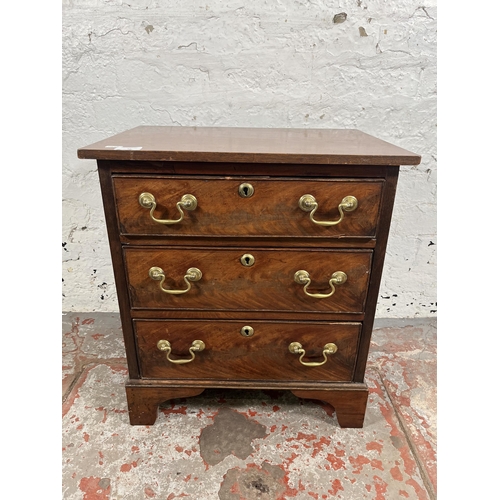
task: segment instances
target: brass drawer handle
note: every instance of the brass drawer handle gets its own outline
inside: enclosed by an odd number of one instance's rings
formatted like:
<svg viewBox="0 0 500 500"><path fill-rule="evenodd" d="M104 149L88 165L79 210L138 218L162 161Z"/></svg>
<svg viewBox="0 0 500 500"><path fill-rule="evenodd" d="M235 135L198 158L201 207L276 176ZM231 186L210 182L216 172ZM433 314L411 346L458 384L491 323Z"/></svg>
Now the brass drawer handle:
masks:
<svg viewBox="0 0 500 500"><path fill-rule="evenodd" d="M299 200L299 207L306 212L310 212L310 217L311 221L318 225L325 226L331 226L339 224L344 218L344 212L350 212L355 210L358 205L357 199L353 196L348 196L344 197L338 207L340 214L340 218L335 221L319 221L314 219L314 215L319 206L314 196L305 193Z"/></svg>
<svg viewBox="0 0 500 500"><path fill-rule="evenodd" d="M327 355L330 355L336 353L338 348L334 343L328 343L324 346L323 351L323 356L324 360L321 362L306 362L302 361L306 351L303 349L302 345L298 342L292 342L289 346L289 351L293 354L300 354L299 362L305 366L311 367L315 367L324 365L327 361Z"/></svg>
<svg viewBox="0 0 500 500"><path fill-rule="evenodd" d="M139 197L139 204L145 208L150 209L150 216L152 220L160 224L169 225L178 223L182 221L184 217L184 213L182 208L189 211L195 210L197 207L197 200L194 196L190 194L186 194L182 196L181 200L176 204L176 206L181 215L179 219L173 220L166 220L158 219L154 217L154 212L157 206L156 201L154 196L150 193L144 192Z"/></svg>
<svg viewBox="0 0 500 500"><path fill-rule="evenodd" d="M159 286L162 291L168 294L177 295L183 294L187 292L191 289L191 282L199 281L202 277L202 272L197 268L189 268L184 276L184 280L188 286L187 289L181 290L171 290L163 288L163 284L166 278L164 272L161 268L157 267L152 267L149 271L149 276L151 279L160 281Z"/></svg>
<svg viewBox="0 0 500 500"><path fill-rule="evenodd" d="M175 360L170 358L171 349L171 345L169 341L165 340L160 340L157 344L157 348L161 351L166 352L166 359L170 362L176 364L184 364L192 362L195 358L195 352L200 352L205 349L205 345L203 341L199 340L194 340L189 350L191 357L190 359L179 359Z"/></svg>
<svg viewBox="0 0 500 500"><path fill-rule="evenodd" d="M341 285L347 281L347 276L344 272L340 271L334 272L329 280L329 284L331 288L331 292L327 294L313 293L309 293L307 289L311 282L310 276L308 272L304 270L300 270L295 273L294 277L294 281L299 284L304 285L303 289L305 294L310 297L322 299L323 298L327 298L331 296L335 293L335 289L334 285Z"/></svg>

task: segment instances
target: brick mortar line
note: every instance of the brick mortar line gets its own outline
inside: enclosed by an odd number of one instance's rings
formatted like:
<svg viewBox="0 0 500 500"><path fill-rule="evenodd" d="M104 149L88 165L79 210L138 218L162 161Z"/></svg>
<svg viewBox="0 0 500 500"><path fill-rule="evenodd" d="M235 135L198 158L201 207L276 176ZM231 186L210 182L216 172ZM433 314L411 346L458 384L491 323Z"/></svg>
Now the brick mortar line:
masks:
<svg viewBox="0 0 500 500"><path fill-rule="evenodd" d="M424 485L428 493L432 500L436 500L437 499L432 482L431 482L426 469L422 463L417 450L411 438L411 435L404 422L392 398L388 389L385 384L384 379L378 367L373 367L379 377L389 400L393 408L399 423L407 440L409 446L412 454L414 457L418 468L421 474Z"/></svg>

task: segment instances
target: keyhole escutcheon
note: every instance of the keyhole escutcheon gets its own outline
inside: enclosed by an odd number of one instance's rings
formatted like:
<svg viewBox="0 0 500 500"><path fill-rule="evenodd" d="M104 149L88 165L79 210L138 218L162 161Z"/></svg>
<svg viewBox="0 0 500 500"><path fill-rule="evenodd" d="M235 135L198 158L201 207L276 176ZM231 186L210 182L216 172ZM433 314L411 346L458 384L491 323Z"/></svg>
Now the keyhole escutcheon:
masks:
<svg viewBox="0 0 500 500"><path fill-rule="evenodd" d="M249 337L253 335L254 333L254 329L250 326L243 326L240 331L240 334L245 337Z"/></svg>
<svg viewBox="0 0 500 500"><path fill-rule="evenodd" d="M250 267L255 263L255 259L253 255L249 254L245 254L241 256L240 261L242 265L246 267Z"/></svg>
<svg viewBox="0 0 500 500"><path fill-rule="evenodd" d="M248 183L243 183L239 185L238 191L239 195L244 198L248 198L252 196L254 193L254 189L252 185Z"/></svg>

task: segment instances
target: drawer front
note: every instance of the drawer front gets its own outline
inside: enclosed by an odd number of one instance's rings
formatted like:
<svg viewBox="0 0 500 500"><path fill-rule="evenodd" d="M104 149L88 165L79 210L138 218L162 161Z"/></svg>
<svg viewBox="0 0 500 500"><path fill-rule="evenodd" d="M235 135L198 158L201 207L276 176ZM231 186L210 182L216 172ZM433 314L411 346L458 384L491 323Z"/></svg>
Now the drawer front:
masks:
<svg viewBox="0 0 500 500"><path fill-rule="evenodd" d="M361 323L296 323L221 321L135 320L135 327L142 378L194 379L271 380L320 381L352 381L361 327ZM300 343L305 353L301 361L301 353L294 354L289 350L290 343ZM204 350L189 352L194 341L203 341ZM158 348L159 341L169 341L171 351L163 351ZM334 343L337 351L332 354L324 354L326 344ZM241 334L241 330L251 326L253 330L251 336ZM320 366L307 366L303 364L324 363ZM189 361L181 364L170 361Z"/></svg>
<svg viewBox="0 0 500 500"><path fill-rule="evenodd" d="M263 249L149 248L125 248L124 253L127 271L131 303L133 308L176 310L181 309L223 311L293 311L355 313L363 312L366 298L372 254L372 250L301 250ZM297 271L307 271L311 283L297 283L294 278ZM201 279L195 282L185 278L193 267L201 271ZM338 272L345 273L346 281L342 284L335 284L331 276ZM248 267L242 264L249 255L254 258L254 264ZM156 268L156 280L151 277L150 270ZM182 292L178 294L171 294L162 290ZM317 294L321 297L309 296Z"/></svg>
<svg viewBox="0 0 500 500"><path fill-rule="evenodd" d="M374 237L376 233L383 181L326 180L252 179L217 179L114 176L113 182L119 221L119 230L124 235L175 236L224 236L237 237L241 236L264 237L321 237L326 238L353 237ZM312 206L306 212L299 207L299 201L303 195L312 195L318 204L312 219L321 222L338 222L343 211L343 219L337 224L328 226L316 224L310 218ZM190 210L177 205L186 194L196 197L196 208ZM356 198L358 206L353 210L338 209L342 200L349 196ZM152 205L141 206L139 198L144 192L152 195L156 204L151 214ZM240 197L239 188L243 182L250 183L254 193L249 197ZM171 221L168 225L158 222L152 219Z"/></svg>

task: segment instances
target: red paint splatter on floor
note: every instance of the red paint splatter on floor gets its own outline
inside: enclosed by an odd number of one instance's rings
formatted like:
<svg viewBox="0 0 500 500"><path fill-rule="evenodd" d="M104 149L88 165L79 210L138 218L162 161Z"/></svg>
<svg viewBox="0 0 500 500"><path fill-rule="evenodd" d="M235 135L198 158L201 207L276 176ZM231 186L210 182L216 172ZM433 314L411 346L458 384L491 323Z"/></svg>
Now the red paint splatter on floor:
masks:
<svg viewBox="0 0 500 500"><path fill-rule="evenodd" d="M100 451L98 452L99 456L100 459L98 463L100 464L98 465L103 465L103 460L102 460L104 456L102 452Z"/></svg>
<svg viewBox="0 0 500 500"><path fill-rule="evenodd" d="M119 410L121 409L116 409L112 408L114 409L109 410L116 414L123 414L128 413L128 410L127 409Z"/></svg>
<svg viewBox="0 0 500 500"><path fill-rule="evenodd" d="M399 495L402 497L409 498L409 494L407 492L403 490L399 490Z"/></svg>
<svg viewBox="0 0 500 500"><path fill-rule="evenodd" d="M71 408L76 399L81 398L78 392L79 390L85 382L88 376L89 372L92 367L87 367L83 372L79 378L65 401L62 406L62 417L64 418Z"/></svg>
<svg viewBox="0 0 500 500"><path fill-rule="evenodd" d="M129 464L129 463L124 464L120 467L120 471L123 472L128 472L133 468L137 467L138 463L138 461L133 461L133 462Z"/></svg>
<svg viewBox="0 0 500 500"><path fill-rule="evenodd" d="M75 317L74 321L72 322L71 333L79 333L79 323L80 319L79 317Z"/></svg>
<svg viewBox="0 0 500 500"><path fill-rule="evenodd" d="M313 434L304 434L306 433L299 432L296 439L298 439L308 441L313 441L317 439L317 436Z"/></svg>
<svg viewBox="0 0 500 500"><path fill-rule="evenodd" d="M241 492L240 488L238 483L235 483L231 486L230 491L230 492L236 494L240 494Z"/></svg>
<svg viewBox="0 0 500 500"><path fill-rule="evenodd" d="M353 474L360 474L362 469L365 465L370 463L370 460L364 456L360 455L357 456L359 457L349 457L349 459L350 463L354 466L353 470Z"/></svg>
<svg viewBox="0 0 500 500"><path fill-rule="evenodd" d="M154 498L156 495L154 491L151 488L147 487L144 490L145 495L150 498Z"/></svg>
<svg viewBox="0 0 500 500"><path fill-rule="evenodd" d="M403 481L403 477L401 472L398 466L396 464L394 467L390 469L391 476L396 480L401 481Z"/></svg>
<svg viewBox="0 0 500 500"><path fill-rule="evenodd" d="M100 340L98 339L105 336L102 334L94 334L90 336L92 337L92 338L97 341L98 340Z"/></svg>
<svg viewBox="0 0 500 500"><path fill-rule="evenodd" d="M178 408L175 408L175 404L173 401L171 404L171 408L160 408L160 410L163 414L167 416L171 414L181 414L186 415L187 413L187 406L182 406Z"/></svg>
<svg viewBox="0 0 500 500"><path fill-rule="evenodd" d="M411 455L410 449L402 433L400 432L395 420L395 416L391 408L387 402L383 403L385 404L379 403L379 408L386 421L391 427L390 436L397 438L401 445L397 447L404 464L404 470L410 478L414 476L416 472L416 465ZM405 483L413 487L419 500L429 498L426 492L414 479L410 479ZM383 392L380 385L377 382L376 387L371 389L373 392L378 393L384 400Z"/></svg>
<svg viewBox="0 0 500 500"><path fill-rule="evenodd" d="M284 483L286 490L279 496L277 500L287 500L291 497L296 497L299 492L304 491L305 491L305 487L300 479L299 480L298 486L297 488L293 488L289 485L289 481L288 472L287 472L284 477Z"/></svg>
<svg viewBox="0 0 500 500"><path fill-rule="evenodd" d="M326 459L331 465L331 469L332 467L335 471L341 469L345 467L345 462L340 458L332 454L328 454L326 458Z"/></svg>
<svg viewBox="0 0 500 500"><path fill-rule="evenodd" d="M372 468L377 469L383 471L384 471L383 465L381 461L376 459L372 459L370 463L372 467Z"/></svg>
<svg viewBox="0 0 500 500"><path fill-rule="evenodd" d="M106 409L103 407L99 407L95 409L98 411L102 411L103 413L103 419L101 423L105 423L107 419L107 409Z"/></svg>
<svg viewBox="0 0 500 500"><path fill-rule="evenodd" d="M406 485L412 486L417 494L419 500L426 500L428 497L426 490L424 490L413 478L406 481Z"/></svg>
<svg viewBox="0 0 500 500"><path fill-rule="evenodd" d="M175 445L175 450L179 453L183 452L184 450L181 446L177 445L176 447Z"/></svg>
<svg viewBox="0 0 500 500"><path fill-rule="evenodd" d="M276 412L280 410L280 407L276 405L274 405L273 408L273 412Z"/></svg>
<svg viewBox="0 0 500 500"><path fill-rule="evenodd" d="M373 477L375 484L375 490L377 495L374 500L386 500L387 484L387 483L377 476Z"/></svg>
<svg viewBox="0 0 500 500"><path fill-rule="evenodd" d="M343 491L344 489L340 480L339 479L335 479L331 484L332 484L332 489L327 491L331 494L335 496L336 496L339 491Z"/></svg>
<svg viewBox="0 0 500 500"><path fill-rule="evenodd" d="M131 451L134 453L138 453L140 451L139 447L134 445L134 446L131 447Z"/></svg>
<svg viewBox="0 0 500 500"><path fill-rule="evenodd" d="M276 431L277 425L273 424L275 425L272 425L270 429L270 433L272 433Z"/></svg>
<svg viewBox="0 0 500 500"><path fill-rule="evenodd" d="M85 442L88 442L90 437L88 433L84 432L83 437Z"/></svg>
<svg viewBox="0 0 500 500"><path fill-rule="evenodd" d="M91 476L82 478L79 483L79 489L84 493L83 500L109 500L110 496L111 486L108 480Z"/></svg>
<svg viewBox="0 0 500 500"><path fill-rule="evenodd" d="M371 451L373 450L378 451L379 454L381 454L383 447L383 446L381 443L374 441L371 442L366 444L366 449L367 451Z"/></svg>
<svg viewBox="0 0 500 500"><path fill-rule="evenodd" d="M313 458L317 455L322 451L324 446L329 446L331 442L331 440L323 436L322 436L318 442L313 443L313 449L312 456Z"/></svg>
<svg viewBox="0 0 500 500"><path fill-rule="evenodd" d="M118 361L117 360L113 360L109 362L101 362L101 364L104 364L113 371L116 372L121 372L124 374L128 374L128 369L126 365L118 364L117 365ZM124 362L126 362L126 358L118 358L121 360L123 359Z"/></svg>
<svg viewBox="0 0 500 500"><path fill-rule="evenodd" d="M82 325L85 325L94 324L95 320L92 318L88 318L82 321Z"/></svg>
<svg viewBox="0 0 500 500"><path fill-rule="evenodd" d="M295 459L299 457L297 454L292 452L291 456L285 460L283 464L278 466L280 467L280 468L286 472L288 469L290 465Z"/></svg>

